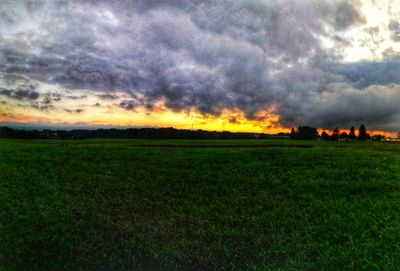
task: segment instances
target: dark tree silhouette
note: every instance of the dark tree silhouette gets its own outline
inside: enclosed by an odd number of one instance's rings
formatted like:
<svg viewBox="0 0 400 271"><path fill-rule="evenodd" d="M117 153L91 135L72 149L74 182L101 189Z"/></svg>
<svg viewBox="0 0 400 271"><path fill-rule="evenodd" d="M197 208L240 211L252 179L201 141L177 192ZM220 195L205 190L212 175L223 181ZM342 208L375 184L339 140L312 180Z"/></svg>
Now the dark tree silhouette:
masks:
<svg viewBox="0 0 400 271"><path fill-rule="evenodd" d="M346 132L342 132L339 137L340 139L347 140L349 137L347 133Z"/></svg>
<svg viewBox="0 0 400 271"><path fill-rule="evenodd" d="M305 126L301 126L299 127L298 128L297 137L298 139L309 140L313 140L318 138L319 136L317 129L313 127Z"/></svg>
<svg viewBox="0 0 400 271"><path fill-rule="evenodd" d="M353 127L351 127L349 137L350 140L355 140L357 137L355 133L355 128Z"/></svg>
<svg viewBox="0 0 400 271"><path fill-rule="evenodd" d="M331 137L332 140L336 140L336 142L339 138L340 130L336 127L333 131Z"/></svg>
<svg viewBox="0 0 400 271"><path fill-rule="evenodd" d="M172 128L140 128L118 129L79 130L22 130L5 127L0 127L0 138L37 139L73 139L96 138L130 138L145 139L143 138L166 139L252 139L279 138L279 137L286 138L290 135L289 134L281 133L273 135L254 133L241 133L197 130L180 130Z"/></svg>
<svg viewBox="0 0 400 271"><path fill-rule="evenodd" d="M375 135L370 139L373 141L383 141L386 137L383 135Z"/></svg>
<svg viewBox="0 0 400 271"><path fill-rule="evenodd" d="M329 134L324 131L323 131L321 135L322 140L330 140L330 138Z"/></svg>
<svg viewBox="0 0 400 271"><path fill-rule="evenodd" d="M367 133L366 127L362 124L359 129L359 133L358 140L362 141L366 141L367 140L369 135Z"/></svg>
<svg viewBox="0 0 400 271"><path fill-rule="evenodd" d="M296 139L297 137L297 133L295 129L293 128L291 128L291 132L289 138L292 139Z"/></svg>

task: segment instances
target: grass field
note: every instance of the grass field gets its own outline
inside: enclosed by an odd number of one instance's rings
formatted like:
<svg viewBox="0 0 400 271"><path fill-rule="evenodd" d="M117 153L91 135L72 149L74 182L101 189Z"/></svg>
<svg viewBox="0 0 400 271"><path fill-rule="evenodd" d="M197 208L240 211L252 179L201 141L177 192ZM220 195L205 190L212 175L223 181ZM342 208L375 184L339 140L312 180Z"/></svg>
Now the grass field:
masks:
<svg viewBox="0 0 400 271"><path fill-rule="evenodd" d="M399 270L400 262L400 144L348 142L240 141L96 140L64 141L34 141L0 140L0 270L280 270Z"/></svg>

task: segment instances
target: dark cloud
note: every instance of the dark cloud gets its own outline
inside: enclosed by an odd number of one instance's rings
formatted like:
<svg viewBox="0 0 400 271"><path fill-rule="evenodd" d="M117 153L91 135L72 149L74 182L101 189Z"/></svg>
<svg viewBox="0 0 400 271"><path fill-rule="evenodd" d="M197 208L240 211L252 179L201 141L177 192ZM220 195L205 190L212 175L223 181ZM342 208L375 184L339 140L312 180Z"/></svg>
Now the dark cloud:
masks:
<svg viewBox="0 0 400 271"><path fill-rule="evenodd" d="M77 95L79 96L73 95L65 95L66 98L74 100L84 99L87 98L87 95Z"/></svg>
<svg viewBox="0 0 400 271"><path fill-rule="evenodd" d="M237 117L233 116L234 117L229 118L229 123L235 124L239 124L241 122L239 121L238 121Z"/></svg>
<svg viewBox="0 0 400 271"><path fill-rule="evenodd" d="M66 88L83 91L94 91L102 100L114 100L120 97L114 93L124 92L130 97L115 105L128 110L143 106L150 110L156 102L164 101L166 107L175 111L195 109L204 114L219 115L224 109L241 110L249 120L260 118L260 113L266 111L279 114L281 123L287 125L309 124L322 127L353 124L360 122L387 129L399 120L399 111L394 105L400 103L396 84L400 84L400 61L395 58L381 62L364 62L345 64L325 50L320 40L327 39L340 47L350 46L352 42L342 37L342 32L351 27L365 23L365 19L356 1L333 0L275 1L253 0L200 0L190 1L174 0L158 1L154 0L86 1L52 1L38 0L29 4L25 1L6 1L0 8L0 53L0 72L5 74L16 73L47 83L56 83ZM395 38L398 31L398 24L394 21L388 25ZM24 29L30 28L30 35L22 35ZM78 96L64 96L71 99ZM75 109L66 111L78 113Z"/></svg>
<svg viewBox="0 0 400 271"><path fill-rule="evenodd" d="M128 101L123 101L118 105L121 107L127 110L133 110L138 105L136 101L130 100Z"/></svg>
<svg viewBox="0 0 400 271"><path fill-rule="evenodd" d="M355 2L347 1L349 2L342 2L338 4L337 9L335 13L335 23L334 25L336 29L343 29L347 28L356 24L362 24L366 23L366 19L356 8Z"/></svg>
<svg viewBox="0 0 400 271"><path fill-rule="evenodd" d="M394 41L399 42L400 40L400 22L395 20L390 20L388 27L391 32L391 37Z"/></svg>
<svg viewBox="0 0 400 271"><path fill-rule="evenodd" d="M16 117L12 114L8 113L2 113L2 116L10 118L14 118Z"/></svg>
<svg viewBox="0 0 400 271"><path fill-rule="evenodd" d="M55 109L55 107L53 105L49 104L31 103L30 106L35 109L42 111L45 111Z"/></svg>
<svg viewBox="0 0 400 271"><path fill-rule="evenodd" d="M362 61L354 63L349 63L345 64L341 63L325 63L321 68L328 72L329 72L343 76L351 85L360 88L364 88L373 85L381 85L400 84L400 57L394 57L381 61Z"/></svg>
<svg viewBox="0 0 400 271"><path fill-rule="evenodd" d="M110 94L99 94L97 95L100 99L105 100L114 100L120 98L116 95Z"/></svg>
<svg viewBox="0 0 400 271"><path fill-rule="evenodd" d="M36 100L38 99L40 95L38 92L30 90L16 90L0 88L0 95L10 98L18 100Z"/></svg>
<svg viewBox="0 0 400 271"><path fill-rule="evenodd" d="M72 109L74 110L69 109L65 109L64 111L70 113L79 113L77 114L84 112L84 110L82 109Z"/></svg>
<svg viewBox="0 0 400 271"><path fill-rule="evenodd" d="M62 100L62 95L58 93L48 93L44 95L44 98L42 102L45 104L51 104L53 102L57 102Z"/></svg>
<svg viewBox="0 0 400 271"><path fill-rule="evenodd" d="M389 130L397 130L399 125L400 117L400 110L398 107L400 100L400 86L396 85L386 86L378 86L374 85L362 90L350 87L349 85L342 83L336 83L329 86L329 91L314 95L308 98L306 103L302 103L301 99L283 103L280 109L282 116L282 121L288 125L294 125L297 123L302 123L314 125L322 128L331 129L337 126L342 127L346 127L358 125L361 123L366 123L375 129ZM296 110L296 114L290 110Z"/></svg>

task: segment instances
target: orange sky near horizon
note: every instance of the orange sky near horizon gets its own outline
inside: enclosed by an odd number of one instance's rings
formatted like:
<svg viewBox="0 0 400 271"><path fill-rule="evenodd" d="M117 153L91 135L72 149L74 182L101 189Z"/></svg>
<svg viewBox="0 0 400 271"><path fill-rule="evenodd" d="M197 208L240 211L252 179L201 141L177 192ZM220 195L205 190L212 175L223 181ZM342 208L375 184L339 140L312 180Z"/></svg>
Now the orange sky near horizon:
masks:
<svg viewBox="0 0 400 271"><path fill-rule="evenodd" d="M195 112L176 112L163 108L158 110L148 111L141 108L131 111L120 109L111 108L106 110L90 110L72 114L66 114L61 111L51 112L44 112L39 110L31 109L19 110L3 112L0 109L0 122L37 123L62 124L80 124L96 126L100 126L107 125L120 127L135 126L141 127L145 126L156 127L173 127L179 129L199 129L213 131L247 132L268 133L290 132L290 128L286 128L279 124L279 116L266 113L261 120L248 120L240 111L234 112L225 110L220 116L205 115Z"/></svg>
<svg viewBox="0 0 400 271"><path fill-rule="evenodd" d="M195 112L175 112L163 108L149 112L143 109L136 110L135 112L126 112L126 110L115 110L103 112L84 111L80 113L72 114L64 114L61 112L51 114L38 110L31 110L24 114L20 112L3 112L0 108L0 124L8 122L25 123L45 123L57 125L77 125L100 126L124 127L133 126L144 127L142 126L157 127L173 127L179 129L199 129L213 131L249 132L275 134L280 132L289 133L291 129L290 127L285 127L279 124L279 116L272 114L265 113L264 118L259 120L249 120L239 111L235 112L225 111L219 116L205 116ZM393 132L368 130L371 135L383 135L387 137L397 137L397 133ZM331 135L332 130L318 128L319 135L324 131ZM351 129L340 129L340 132L344 132L349 133ZM358 135L358 125L355 129Z"/></svg>

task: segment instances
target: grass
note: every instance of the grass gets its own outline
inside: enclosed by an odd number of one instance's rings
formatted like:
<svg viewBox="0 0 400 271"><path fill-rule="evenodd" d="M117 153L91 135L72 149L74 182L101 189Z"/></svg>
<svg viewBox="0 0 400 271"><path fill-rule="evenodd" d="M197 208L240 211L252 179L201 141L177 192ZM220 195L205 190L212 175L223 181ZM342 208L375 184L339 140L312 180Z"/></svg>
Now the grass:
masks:
<svg viewBox="0 0 400 271"><path fill-rule="evenodd" d="M400 263L400 144L351 142L347 143L325 142L202 140L118 140L34 141L0 140L0 270L398 270Z"/></svg>

